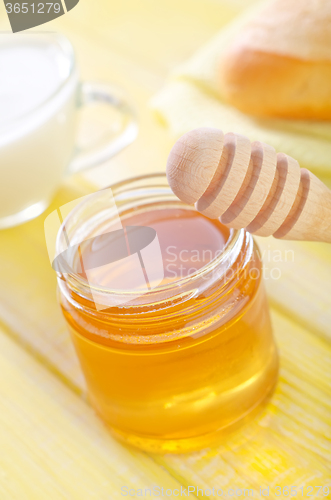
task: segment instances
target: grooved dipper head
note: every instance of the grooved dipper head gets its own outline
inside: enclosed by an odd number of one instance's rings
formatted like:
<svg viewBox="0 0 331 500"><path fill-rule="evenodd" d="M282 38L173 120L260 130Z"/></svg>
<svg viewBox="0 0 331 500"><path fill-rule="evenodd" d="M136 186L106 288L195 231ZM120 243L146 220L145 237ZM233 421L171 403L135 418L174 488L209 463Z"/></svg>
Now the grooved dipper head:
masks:
<svg viewBox="0 0 331 500"><path fill-rule="evenodd" d="M199 200L208 187L218 167L224 143L224 135L222 131L218 129L203 127L191 131L182 136L174 145L169 155L167 163L167 178L170 186L174 193L183 201L189 204L193 204Z"/></svg>

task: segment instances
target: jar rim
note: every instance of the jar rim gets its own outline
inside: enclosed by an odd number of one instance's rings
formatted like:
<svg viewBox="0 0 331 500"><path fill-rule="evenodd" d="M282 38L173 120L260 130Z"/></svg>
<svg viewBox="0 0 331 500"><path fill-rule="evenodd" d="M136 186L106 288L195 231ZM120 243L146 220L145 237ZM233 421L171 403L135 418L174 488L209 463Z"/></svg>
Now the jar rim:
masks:
<svg viewBox="0 0 331 500"><path fill-rule="evenodd" d="M186 300L195 296L203 291L203 286L207 287L206 282L210 284L210 280L217 270L223 267L225 272L239 254L246 240L248 234L252 242L251 236L243 229L238 230L230 229L230 234L221 253L199 269L192 273L169 283L159 285L141 295L135 291L125 289L121 290L90 284L86 279L71 268L67 261L63 259L61 263L61 271L57 271L60 287L61 281L65 281L74 292L88 300L97 295L100 300L108 304L112 303L117 307L120 299L128 308L128 303L134 303L134 307L162 301L172 299L176 296L180 295ZM184 208L189 206L180 201L172 192L167 181L165 173L160 172L132 177L116 183L85 197L65 218L58 233L56 243L56 255L61 255L63 251L63 245L68 241L66 234L71 223L79 218L80 214L87 202L86 198L101 194L107 189L111 189L117 209L116 197L123 202L123 196L135 190L142 191L152 188L153 200L156 195L167 192L167 199L171 198ZM145 206L149 199L143 196L142 201ZM218 271L217 280L222 276ZM139 303L139 298L143 299Z"/></svg>

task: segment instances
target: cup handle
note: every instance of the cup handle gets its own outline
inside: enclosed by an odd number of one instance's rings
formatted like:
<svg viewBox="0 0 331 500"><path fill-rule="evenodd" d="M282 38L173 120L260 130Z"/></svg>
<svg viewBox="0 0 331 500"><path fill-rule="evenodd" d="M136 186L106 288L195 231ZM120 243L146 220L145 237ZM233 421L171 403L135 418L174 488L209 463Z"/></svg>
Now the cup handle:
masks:
<svg viewBox="0 0 331 500"><path fill-rule="evenodd" d="M120 114L122 118L121 129L115 138L110 139L106 144L96 151L91 148L81 149L76 150L75 156L69 166L69 173L73 174L92 167L104 162L112 157L134 141L137 136L138 131L138 127L134 111L129 104L108 85L95 83L83 82L81 88L79 106L84 107L97 102L106 104L106 105L116 109Z"/></svg>

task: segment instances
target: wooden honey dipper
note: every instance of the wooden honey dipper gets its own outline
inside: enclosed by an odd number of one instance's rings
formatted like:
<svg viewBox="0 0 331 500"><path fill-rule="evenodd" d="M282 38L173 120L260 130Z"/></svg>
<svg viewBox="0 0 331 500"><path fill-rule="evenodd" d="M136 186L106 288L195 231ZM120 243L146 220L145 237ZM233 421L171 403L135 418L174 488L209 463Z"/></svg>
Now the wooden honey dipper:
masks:
<svg viewBox="0 0 331 500"><path fill-rule="evenodd" d="M331 191L316 176L306 169L301 169L297 161L284 153L277 153L273 147L258 141L252 143L244 136L232 133L223 134L221 130L210 128L199 128L185 134L176 143L170 153L167 164L167 179L174 193L183 201L189 204L195 203L197 210L209 218L219 218L224 225L236 229L245 228L251 233L262 236L272 235L277 238L299 240L331 242Z"/></svg>

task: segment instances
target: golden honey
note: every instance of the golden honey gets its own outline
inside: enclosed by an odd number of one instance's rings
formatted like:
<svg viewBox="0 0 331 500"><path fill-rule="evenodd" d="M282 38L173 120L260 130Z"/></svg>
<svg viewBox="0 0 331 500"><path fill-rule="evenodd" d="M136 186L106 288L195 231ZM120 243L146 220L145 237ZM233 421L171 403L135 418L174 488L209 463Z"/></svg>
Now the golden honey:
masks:
<svg viewBox="0 0 331 500"><path fill-rule="evenodd" d="M77 231L85 235L76 256L72 255L72 266L58 273L60 302L85 376L92 405L118 438L146 450L156 452L183 452L211 446L263 403L273 390L277 377L278 359L271 328L267 302L261 275L261 262L251 235L244 231L230 231L217 220L209 220L178 200L171 192L163 175L154 175L131 180L114 186L112 190L123 227L149 227L156 231L162 255L164 276L160 283L142 294L125 288L129 277L125 259L116 261L116 272L121 278L122 290L108 290L107 268L101 266L96 272L104 272L102 289L97 288L100 303L106 295L108 306L100 309L90 291L93 286L93 273L88 284L85 269L75 272L75 262L86 262L97 249L89 236L99 224L111 228L111 217L104 214L100 217L83 202L65 222L66 233L71 239ZM147 273L155 265L152 254L145 264ZM61 234L57 245L61 251Z"/></svg>

